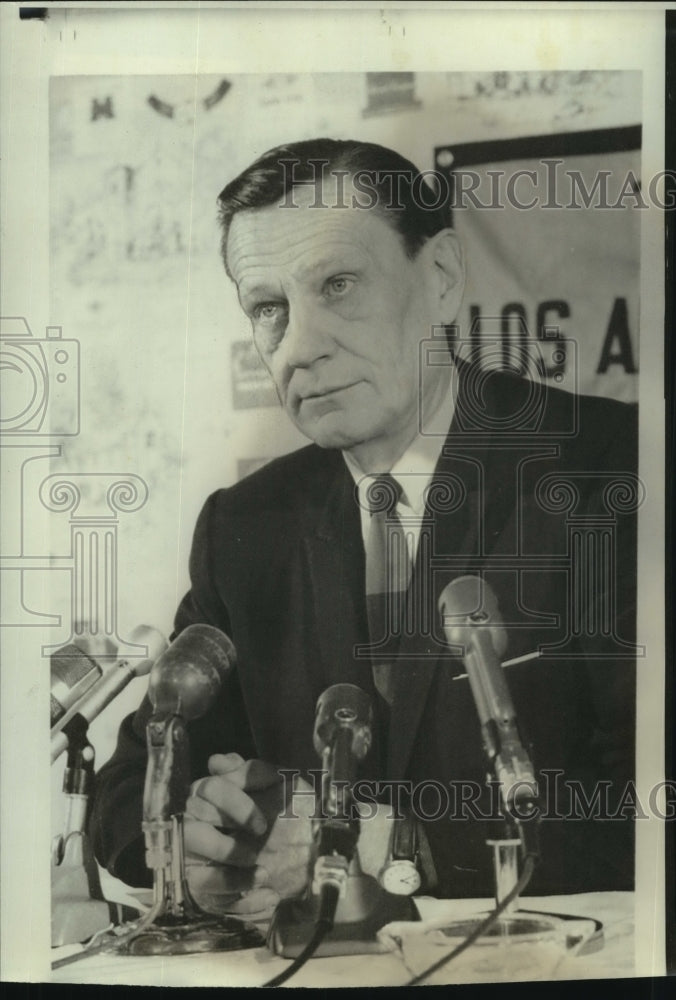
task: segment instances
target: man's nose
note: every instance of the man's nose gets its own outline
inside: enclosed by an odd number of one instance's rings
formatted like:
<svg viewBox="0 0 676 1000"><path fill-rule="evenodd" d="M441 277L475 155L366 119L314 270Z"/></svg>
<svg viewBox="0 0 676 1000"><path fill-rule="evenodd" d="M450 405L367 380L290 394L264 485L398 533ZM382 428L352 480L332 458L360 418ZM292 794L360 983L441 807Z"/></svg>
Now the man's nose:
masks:
<svg viewBox="0 0 676 1000"><path fill-rule="evenodd" d="M285 349L285 359L288 366L294 368L307 368L322 358L327 357L332 353L334 343L328 328L328 321L321 308L310 303L297 301L290 304L287 326L283 342Z"/></svg>

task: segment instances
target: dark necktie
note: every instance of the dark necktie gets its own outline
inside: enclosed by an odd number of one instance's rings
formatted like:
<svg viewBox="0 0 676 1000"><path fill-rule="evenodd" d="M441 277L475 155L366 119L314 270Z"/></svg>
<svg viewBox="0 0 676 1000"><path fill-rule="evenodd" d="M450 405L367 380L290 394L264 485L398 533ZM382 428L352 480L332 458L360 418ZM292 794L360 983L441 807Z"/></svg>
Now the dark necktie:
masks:
<svg viewBox="0 0 676 1000"><path fill-rule="evenodd" d="M388 473L373 477L366 491L366 500L371 514L366 546L366 596L369 630L372 648L373 675L376 688L388 704L392 704L393 686L393 662L397 651L410 575L410 562L405 534L396 511L402 491L398 481Z"/></svg>

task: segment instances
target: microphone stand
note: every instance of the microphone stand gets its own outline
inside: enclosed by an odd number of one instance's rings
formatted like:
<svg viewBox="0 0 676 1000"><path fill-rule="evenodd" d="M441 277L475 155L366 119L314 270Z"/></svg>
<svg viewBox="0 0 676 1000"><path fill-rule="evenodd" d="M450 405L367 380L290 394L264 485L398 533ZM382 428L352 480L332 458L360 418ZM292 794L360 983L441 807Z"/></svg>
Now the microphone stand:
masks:
<svg viewBox="0 0 676 1000"><path fill-rule="evenodd" d="M209 913L197 905L190 892L185 871L183 817L189 786L189 745L185 720L179 715L156 716L147 723L148 762L144 792L142 825L146 846L146 863L153 873L153 903L149 912L115 943L112 950L127 955L162 955L235 950L263 946L264 940L256 926L233 917Z"/></svg>
<svg viewBox="0 0 676 1000"><path fill-rule="evenodd" d="M552 940L573 948L586 940L583 951L596 950L603 946L602 925L594 920L591 935L572 934L570 918L520 909L518 895L525 887L540 856L536 835L539 816L534 769L520 736L515 710L499 658L505 650L507 639L495 596L486 582L479 577L458 577L445 588L438 601L448 645L462 648L468 678L479 721L488 774L500 787L505 833L503 837L486 841L493 851L496 904L501 910L489 921L490 913L472 919L456 921L444 928L446 936L465 938L475 933L478 944ZM526 863L523 875L519 875L520 854ZM579 923L583 918L572 918Z"/></svg>
<svg viewBox="0 0 676 1000"><path fill-rule="evenodd" d="M52 850L51 885L51 943L53 947L82 942L110 925L114 916L121 917L115 904L109 904L104 900L97 867L86 832L86 819L88 800L93 781L95 752L88 739L88 723L80 716L75 716L65 728L63 738L67 740L67 763L64 771L63 790L65 797L65 812L63 833L54 839Z"/></svg>
<svg viewBox="0 0 676 1000"><path fill-rule="evenodd" d="M520 873L520 860L524 857L533 866L537 857L521 822L505 814L505 832L502 838L488 838L486 842L492 849L496 908L500 912L484 911L467 918L459 918L439 927L453 952L411 982L417 984L463 949L463 943L468 939L481 950L473 952L481 970L486 968L486 949L509 948L500 961L504 972L509 955L516 971L520 971L519 956L522 968L536 969L541 946L545 944L580 955L590 954L604 948L603 924L592 918L525 909L520 906L519 892L525 888L530 877ZM488 964L492 969L496 960L488 960Z"/></svg>
<svg viewBox="0 0 676 1000"><path fill-rule="evenodd" d="M529 862L530 872L539 859L538 837L539 810L532 766L512 720L506 712L497 723L494 718L481 725L484 748L489 767L487 782L496 781L501 788L503 836L485 840L492 852L496 908L501 908L493 920L489 911L467 919L458 919L443 927L443 934L450 939L463 939L475 934L478 946L537 945L547 942L562 946L567 950L577 949L577 954L588 954L601 949L604 941L602 924L594 919L554 914L521 908L519 895L530 881L530 874L525 874L525 863ZM472 678L472 658L468 657L468 672Z"/></svg>
<svg viewBox="0 0 676 1000"><path fill-rule="evenodd" d="M361 821L354 812L348 781L330 781L331 774L347 772L336 761L349 759L352 734L348 728L339 729L334 741L322 751L324 775L322 798L322 818L315 820L314 837L316 844L308 887L301 897L283 899L277 906L268 930L267 945L272 952L286 958L295 958L299 956L315 931L321 908L322 887L327 884L335 885L339 893L333 924L313 953L313 957L367 954L388 951L387 946L378 939L378 930L392 921L419 921L420 917L411 897L391 894L385 891L375 878L362 872L357 848Z"/></svg>
<svg viewBox="0 0 676 1000"><path fill-rule="evenodd" d="M153 873L154 902L149 911L138 920L97 934L84 951L55 963L55 967L101 952L131 955L165 955L253 948L264 944L264 938L253 924L202 910L191 896L185 874L183 816L190 789L190 750L186 721L201 717L213 702L227 673L234 665L235 651L230 640L216 628L201 623L189 626L157 658L150 671L149 694L154 712L146 727L148 757L143 798L143 830L146 848L146 863Z"/></svg>
<svg viewBox="0 0 676 1000"><path fill-rule="evenodd" d="M480 946L537 945L547 942L561 946L566 950L577 949L577 954L589 954L603 947L603 925L595 919L554 914L521 908L519 895L527 886L533 868L539 859L538 829L539 809L532 765L519 736L514 719L509 712L497 712L498 720L492 718L480 725L489 771L486 782L497 782L501 789L503 836L496 838L487 838L486 843L492 850L495 902L500 911L493 920L489 911L444 925L443 934L451 940L476 935L476 944ZM471 655L467 660L469 677L473 679L475 667ZM479 696L475 688L475 697L480 705Z"/></svg>

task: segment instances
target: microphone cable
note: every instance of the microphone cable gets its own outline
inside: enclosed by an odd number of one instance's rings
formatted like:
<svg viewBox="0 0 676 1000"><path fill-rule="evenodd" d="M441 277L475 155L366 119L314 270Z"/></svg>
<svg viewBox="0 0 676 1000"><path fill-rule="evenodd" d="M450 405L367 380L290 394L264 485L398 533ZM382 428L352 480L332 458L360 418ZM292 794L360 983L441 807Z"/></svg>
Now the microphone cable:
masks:
<svg viewBox="0 0 676 1000"><path fill-rule="evenodd" d="M114 953L128 941L132 940L154 921L161 909L161 901L155 901L147 911L135 919L116 926L112 924L95 933L83 946L81 951L76 952L50 963L53 971L78 961L107 952Z"/></svg>
<svg viewBox="0 0 676 1000"><path fill-rule="evenodd" d="M319 904L319 910L312 936L303 950L286 969L270 980L262 984L263 988L280 986L293 976L314 954L324 939L327 933L332 929L339 897L339 889L334 883L326 882L321 885Z"/></svg>
<svg viewBox="0 0 676 1000"><path fill-rule="evenodd" d="M457 947L419 974L403 985L407 987L417 985L458 956L474 943L480 937L489 930L512 901L523 892L530 880L536 863L535 857L530 854L525 858L523 871L518 881L505 897L488 915Z"/></svg>

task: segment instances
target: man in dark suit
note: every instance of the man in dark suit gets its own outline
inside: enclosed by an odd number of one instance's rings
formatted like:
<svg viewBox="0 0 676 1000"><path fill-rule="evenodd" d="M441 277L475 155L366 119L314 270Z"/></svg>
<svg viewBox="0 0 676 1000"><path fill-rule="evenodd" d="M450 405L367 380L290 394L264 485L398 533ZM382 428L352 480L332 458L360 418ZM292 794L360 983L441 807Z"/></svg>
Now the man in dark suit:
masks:
<svg viewBox="0 0 676 1000"><path fill-rule="evenodd" d="M273 822L282 768L307 774L319 765L311 740L317 697L332 683L351 682L370 694L375 711L375 746L362 767L381 801L405 780L411 809L426 822L427 886L448 897L491 894L493 877L485 839L503 829L486 784L478 722L461 657L446 644L437 602L447 583L461 576L481 577L496 595L513 665L505 669L542 791L542 861L529 888L538 893L633 886L632 832L624 795L633 767L634 701L634 514L638 501L635 411L622 403L574 396L508 372L485 372L459 359L452 333L464 289L462 253L452 228L412 165L391 151L362 143L320 140L272 150L227 186L220 198L224 261L285 411L312 443L209 498L197 523L191 559L191 588L176 614L176 634L193 622L213 623L233 637L239 660L210 714L189 726L194 784L187 806L186 849L234 886L270 886L281 895L304 884L310 843L308 820ZM115 874L135 885L147 882L140 828L148 701L122 724L117 750L99 774L90 828L98 858ZM398 561L408 569L403 579L389 566L398 611L376 652L372 593L374 510L369 507L369 489L394 490L390 522L404 527Z"/></svg>

